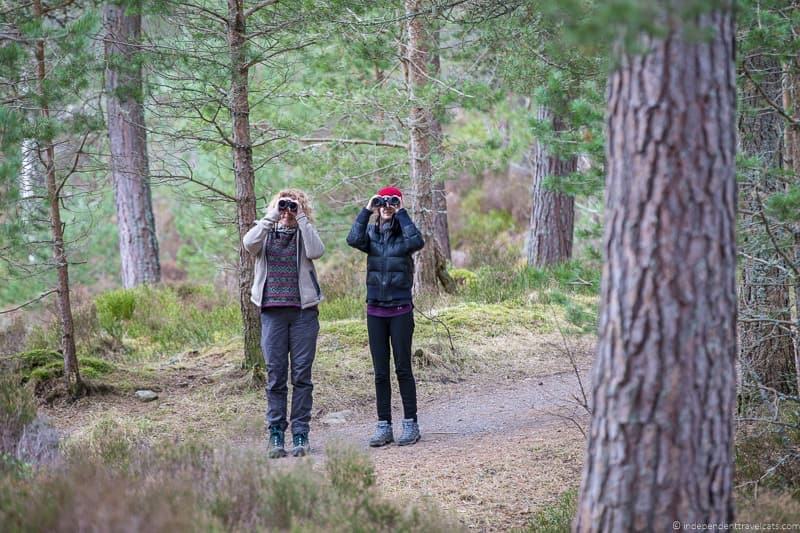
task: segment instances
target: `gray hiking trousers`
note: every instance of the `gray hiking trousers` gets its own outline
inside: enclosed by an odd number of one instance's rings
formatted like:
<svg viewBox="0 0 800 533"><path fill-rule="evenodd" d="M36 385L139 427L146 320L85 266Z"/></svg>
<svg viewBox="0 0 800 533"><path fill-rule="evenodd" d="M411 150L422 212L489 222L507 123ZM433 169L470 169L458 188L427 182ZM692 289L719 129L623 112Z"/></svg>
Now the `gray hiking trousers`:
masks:
<svg viewBox="0 0 800 533"><path fill-rule="evenodd" d="M267 427L278 427L282 431L287 430L287 405L288 389L287 382L290 369L292 386L291 427L292 434L308 433L311 416L313 384L312 379L312 365L314 360L319 329L318 311L316 307L305 309L282 307L261 309L261 345L268 373L266 392L267 402L266 421Z"/></svg>

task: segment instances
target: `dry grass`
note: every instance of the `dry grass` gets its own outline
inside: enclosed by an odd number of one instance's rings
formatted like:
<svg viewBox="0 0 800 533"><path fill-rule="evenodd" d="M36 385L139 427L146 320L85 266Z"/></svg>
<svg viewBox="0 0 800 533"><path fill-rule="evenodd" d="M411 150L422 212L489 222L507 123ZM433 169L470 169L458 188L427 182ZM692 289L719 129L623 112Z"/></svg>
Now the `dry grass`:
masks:
<svg viewBox="0 0 800 533"><path fill-rule="evenodd" d="M736 522L751 524L800 524L800 501L792 498L790 494L770 491L763 491L756 497L740 496L737 501L738 511L736 517Z"/></svg>

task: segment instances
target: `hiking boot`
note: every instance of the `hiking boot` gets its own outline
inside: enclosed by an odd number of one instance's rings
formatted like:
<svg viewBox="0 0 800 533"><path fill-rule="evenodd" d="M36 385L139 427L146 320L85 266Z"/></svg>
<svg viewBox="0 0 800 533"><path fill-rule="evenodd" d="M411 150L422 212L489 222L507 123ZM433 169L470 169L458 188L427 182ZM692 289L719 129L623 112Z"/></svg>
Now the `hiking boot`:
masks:
<svg viewBox="0 0 800 533"><path fill-rule="evenodd" d="M414 444L419 441L421 437L417 421L410 419L403 419L403 432L397 442L397 446L402 446Z"/></svg>
<svg viewBox="0 0 800 533"><path fill-rule="evenodd" d="M376 423L375 431L368 444L372 447L379 447L394 442L392 427L391 423L386 421L380 421Z"/></svg>
<svg viewBox="0 0 800 533"><path fill-rule="evenodd" d="M295 457L302 457L306 455L310 452L310 446L307 432L306 433L293 434L293 444L292 455Z"/></svg>
<svg viewBox="0 0 800 533"><path fill-rule="evenodd" d="M288 454L284 448L285 442L284 431L277 427L270 427L269 447L268 458L279 458L284 457Z"/></svg>

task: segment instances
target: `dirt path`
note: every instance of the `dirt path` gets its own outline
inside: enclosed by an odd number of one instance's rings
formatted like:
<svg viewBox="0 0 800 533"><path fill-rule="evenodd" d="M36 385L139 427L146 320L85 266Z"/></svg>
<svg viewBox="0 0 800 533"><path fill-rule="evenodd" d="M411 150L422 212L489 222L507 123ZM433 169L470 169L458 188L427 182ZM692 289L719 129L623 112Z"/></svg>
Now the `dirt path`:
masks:
<svg viewBox="0 0 800 533"><path fill-rule="evenodd" d="M561 493L577 484L582 461L583 437L570 418L584 424L587 419L573 397L581 392L575 374L567 372L491 385L472 384L445 397L420 405L420 422L423 438L416 446L407 447L389 446L377 449L370 448L365 444L373 428L373 419L356 415L345 423L332 425L319 424L312 435L314 450L310 457L321 466L324 462L324 447L335 442L352 445L366 451L374 462L379 485L388 496L413 501L429 499L458 517L468 527L483 530L502 530L524 526L537 509L556 500ZM402 413L396 410L393 415L396 420L402 419ZM584 370L581 377L588 384L588 372Z"/></svg>

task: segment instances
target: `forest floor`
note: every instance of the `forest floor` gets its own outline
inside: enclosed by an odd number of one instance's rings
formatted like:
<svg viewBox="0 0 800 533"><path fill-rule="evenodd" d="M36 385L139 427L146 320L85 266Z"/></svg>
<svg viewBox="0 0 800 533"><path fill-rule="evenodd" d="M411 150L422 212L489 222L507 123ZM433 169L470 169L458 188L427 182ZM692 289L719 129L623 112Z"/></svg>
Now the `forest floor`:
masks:
<svg viewBox="0 0 800 533"><path fill-rule="evenodd" d="M586 388L595 336L557 332L551 328L516 326L494 328L491 334L454 335L458 353L445 356L440 335L423 336L417 344L424 350L416 361L422 440L414 446L371 449L365 445L374 424L374 395L362 321L323 324L315 370L315 407L311 436L312 452L308 458L276 460L276 467L287 467L311 460L316 468L324 464L327 445L345 445L359 447L373 460L379 490L394 500L436 505L468 527L480 530L506 530L527 525L535 512L578 484L585 441L579 427L585 427L588 418L576 399L582 397L578 374ZM236 340L199 351L190 351L150 362L121 365L107 379L113 386L111 393L90 396L73 403L58 403L42 408L68 441L90 441L111 423L130 439L151 444L196 440L216 446L264 447L264 392L254 389L240 366L240 346ZM139 401L133 393L140 388L154 390L160 398L148 403ZM395 420L402 419L396 381L393 385ZM350 345L342 333L350 331Z"/></svg>

